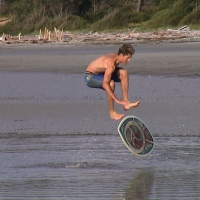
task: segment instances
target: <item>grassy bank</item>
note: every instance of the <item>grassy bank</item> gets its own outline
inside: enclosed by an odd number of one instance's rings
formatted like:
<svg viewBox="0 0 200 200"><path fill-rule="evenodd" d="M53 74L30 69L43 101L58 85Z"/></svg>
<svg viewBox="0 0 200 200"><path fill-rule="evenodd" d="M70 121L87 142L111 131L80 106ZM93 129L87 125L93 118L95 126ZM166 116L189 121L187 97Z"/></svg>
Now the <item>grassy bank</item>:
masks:
<svg viewBox="0 0 200 200"><path fill-rule="evenodd" d="M46 27L50 30L53 30L55 26L58 29L66 31L80 31L84 30L93 31L103 31L124 30L137 28L138 31L156 30L160 28L176 28L187 24L191 28L196 29L200 29L200 0L192 0L188 2L188 0L161 0L145 1L140 12L137 11L137 4L126 0L127 3L115 3L115 6L111 7L105 4L100 5L95 11L88 6L92 5L88 3L86 7L80 12L75 12L69 11L69 7L64 8L64 4L62 4L62 9L55 9L48 7L48 3L41 3L42 1L37 0L27 3L24 0L14 1L14 3L10 5L11 19L5 22L7 23L0 23L0 33L17 34L20 32L23 34L28 34L38 32ZM80 1L82 6L84 1Z"/></svg>

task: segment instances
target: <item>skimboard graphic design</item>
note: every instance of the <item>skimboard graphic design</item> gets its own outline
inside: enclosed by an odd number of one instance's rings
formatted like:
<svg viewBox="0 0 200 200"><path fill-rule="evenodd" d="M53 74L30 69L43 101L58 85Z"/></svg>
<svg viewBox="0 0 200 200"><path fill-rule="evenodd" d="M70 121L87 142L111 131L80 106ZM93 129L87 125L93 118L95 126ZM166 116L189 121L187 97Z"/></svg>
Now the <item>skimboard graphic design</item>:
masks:
<svg viewBox="0 0 200 200"><path fill-rule="evenodd" d="M124 118L123 118L118 127L118 131L122 140L128 149L134 154L140 156L145 156L147 155L153 150L154 142L153 138L149 130L142 120L134 116L128 116Z"/></svg>

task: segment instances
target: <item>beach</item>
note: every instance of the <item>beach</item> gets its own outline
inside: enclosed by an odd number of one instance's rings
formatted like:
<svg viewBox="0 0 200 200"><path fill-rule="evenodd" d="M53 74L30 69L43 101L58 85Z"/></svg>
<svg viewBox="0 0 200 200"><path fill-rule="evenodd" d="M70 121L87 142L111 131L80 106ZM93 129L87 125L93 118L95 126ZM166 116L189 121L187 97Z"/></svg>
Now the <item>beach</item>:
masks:
<svg viewBox="0 0 200 200"><path fill-rule="evenodd" d="M86 86L83 80L83 74L88 64L97 57L106 53L118 51L120 44L36 44L4 45L0 46L0 114L1 118L0 129L0 149L1 153L0 164L1 179L0 184L0 199L54 199L81 200L86 199L97 200L110 199L114 200L131 199L200 199L200 165L199 156L200 152L199 143L200 95L199 91L200 81L200 42L172 43L151 43L143 44L133 44L136 51L132 59L125 67L130 72L129 98L133 101L142 101L138 107L125 112L119 105L115 105L117 111L129 115L137 116L143 120L154 136L155 144L153 152L145 158L139 158L131 154L122 141L117 131L119 121L110 119L104 90L91 89ZM121 97L120 86L116 85L116 96Z"/></svg>
<svg viewBox="0 0 200 200"><path fill-rule="evenodd" d="M4 45L0 46L0 72L50 72L74 74L82 74L89 62L99 56L111 52L117 52L119 47L122 44L100 44L96 45L87 43L74 45L62 44L42 44L28 45L24 44L18 45ZM200 42L177 43L173 42L174 43L157 43L139 44L137 43L133 44L136 51L133 57L126 67L131 74L146 75L159 75L182 76L199 76L199 48Z"/></svg>

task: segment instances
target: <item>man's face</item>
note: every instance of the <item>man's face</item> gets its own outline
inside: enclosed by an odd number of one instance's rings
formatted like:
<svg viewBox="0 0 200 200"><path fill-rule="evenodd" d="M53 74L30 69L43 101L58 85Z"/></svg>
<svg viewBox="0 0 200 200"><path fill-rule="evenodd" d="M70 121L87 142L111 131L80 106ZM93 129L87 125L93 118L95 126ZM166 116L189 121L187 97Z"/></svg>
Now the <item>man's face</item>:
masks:
<svg viewBox="0 0 200 200"><path fill-rule="evenodd" d="M130 60L132 57L132 55L131 54L125 55L123 56L121 53L122 57L122 62L123 64L127 64Z"/></svg>

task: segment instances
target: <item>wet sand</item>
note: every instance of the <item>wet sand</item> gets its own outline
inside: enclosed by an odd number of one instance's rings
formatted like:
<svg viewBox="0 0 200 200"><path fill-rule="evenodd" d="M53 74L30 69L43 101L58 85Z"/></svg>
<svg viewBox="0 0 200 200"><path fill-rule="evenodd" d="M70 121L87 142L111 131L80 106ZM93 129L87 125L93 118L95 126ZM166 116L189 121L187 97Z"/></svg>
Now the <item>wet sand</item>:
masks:
<svg viewBox="0 0 200 200"><path fill-rule="evenodd" d="M102 90L89 89L83 82L83 74L88 63L94 58L105 53L116 51L120 45L82 45L78 46L56 45L27 45L15 46L3 46L0 50L0 89L1 119L4 120L0 127L0 132L4 133L23 132L27 133L44 132L51 132L62 133L66 131L84 132L85 131L100 132L104 131L109 132L115 130L118 122L109 119L105 94ZM193 120L188 124L196 130L195 122L198 124L199 114L199 92L200 58L200 43L165 43L161 44L135 44L136 53L126 67L130 73L130 89L129 96L132 101L141 100L141 105L137 108L124 113L127 115L132 114L151 122L153 129L157 120L161 120L160 115L173 123L173 119L184 119L185 113ZM175 124L168 127L167 121L163 120L160 124L165 125L164 132L169 132L169 128L173 130L180 126ZM91 125L91 120L95 118L99 119L99 123ZM121 96L120 87L117 86L116 92L119 97ZM81 122L81 126L73 126L77 120ZM124 112L119 105L115 105L119 112ZM147 116L154 114L155 120ZM161 133L163 131L157 130L152 130L157 133Z"/></svg>
<svg viewBox="0 0 200 200"><path fill-rule="evenodd" d="M199 76L200 50L200 43L176 43L171 44L135 44L136 53L130 63L126 66L130 73L130 89L129 96L132 101L140 100L141 104L136 108L126 112L125 115L136 115L146 123L155 138L155 148L149 156L143 159L135 157L126 149L117 132L118 121L111 120L108 115L107 103L104 91L86 87L83 81L83 74L88 63L94 58L105 53L116 50L119 45L83 45L79 46L53 45L40 45L6 46L0 47L0 115L1 119L0 128L0 171L1 175L0 186L0 198L5 199L66 199L70 200L89 199L113 199L118 200L127 199L200 199L199 155L200 95L199 90L200 80ZM117 85L116 94L121 97L119 84ZM116 104L116 109L120 112L124 112L120 106Z"/></svg>
<svg viewBox="0 0 200 200"><path fill-rule="evenodd" d="M0 133L75 133L79 132L82 133L86 132L97 133L116 133L117 128L119 121L111 120L109 117L107 102L104 91L96 89L90 89L83 83L83 74L29 73L6 73L4 72L0 74L0 92L1 116ZM116 105L116 110L127 115L135 115L142 119L150 126L154 135L163 136L174 135L195 136L199 136L199 121L200 117L199 96L199 92L200 78L178 77L146 76L130 75L130 85L129 96L132 101L142 101L138 107L125 112L120 105ZM120 85L117 85L116 92L117 96L121 97Z"/></svg>
<svg viewBox="0 0 200 200"><path fill-rule="evenodd" d="M75 73L83 73L86 67L92 60L101 55L111 52L117 52L120 45L82 45L66 45L57 44L41 45L37 44L37 45L5 45L0 47L0 72L45 72L68 73L68 74ZM149 75L159 75L182 76L199 76L200 46L200 42L189 42L187 43L167 43L133 44L136 52L129 64L126 66L130 74Z"/></svg>

